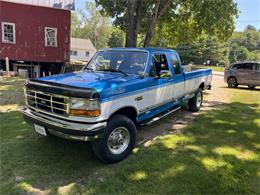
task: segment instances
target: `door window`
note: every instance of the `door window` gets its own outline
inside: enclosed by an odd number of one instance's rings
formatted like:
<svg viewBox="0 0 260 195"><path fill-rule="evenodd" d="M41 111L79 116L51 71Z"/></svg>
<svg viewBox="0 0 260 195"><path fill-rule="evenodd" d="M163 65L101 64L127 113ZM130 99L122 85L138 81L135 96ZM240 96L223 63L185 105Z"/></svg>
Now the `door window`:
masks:
<svg viewBox="0 0 260 195"><path fill-rule="evenodd" d="M258 63L254 63L253 66L253 70L255 70L259 71L260 69L260 64Z"/></svg>
<svg viewBox="0 0 260 195"><path fill-rule="evenodd" d="M171 75L167 61L166 55L164 54L154 54L152 58L152 63L150 67L149 77L150 76L160 76L160 74L164 73L162 72L169 73L170 75L166 76L171 76Z"/></svg>
<svg viewBox="0 0 260 195"><path fill-rule="evenodd" d="M241 64L235 64L230 68L234 70L238 68Z"/></svg>
<svg viewBox="0 0 260 195"><path fill-rule="evenodd" d="M241 65L236 68L238 69L251 70L252 70L252 65L254 64L250 63L244 63L246 64L241 64Z"/></svg>
<svg viewBox="0 0 260 195"><path fill-rule="evenodd" d="M177 75L181 74L181 67L178 59L176 55L177 54L171 53L170 55L170 59L171 65L172 65L174 69L175 75Z"/></svg>

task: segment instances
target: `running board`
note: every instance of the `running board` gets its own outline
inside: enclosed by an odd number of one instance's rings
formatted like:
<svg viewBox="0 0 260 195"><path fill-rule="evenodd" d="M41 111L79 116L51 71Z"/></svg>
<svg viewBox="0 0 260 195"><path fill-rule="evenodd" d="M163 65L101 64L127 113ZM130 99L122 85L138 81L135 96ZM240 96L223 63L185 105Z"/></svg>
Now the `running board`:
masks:
<svg viewBox="0 0 260 195"><path fill-rule="evenodd" d="M175 108L172 110L170 110L162 115L159 115L155 117L148 121L149 122L142 123L139 125L144 126L149 125L163 118L176 111L182 108L181 107L180 105L179 107Z"/></svg>

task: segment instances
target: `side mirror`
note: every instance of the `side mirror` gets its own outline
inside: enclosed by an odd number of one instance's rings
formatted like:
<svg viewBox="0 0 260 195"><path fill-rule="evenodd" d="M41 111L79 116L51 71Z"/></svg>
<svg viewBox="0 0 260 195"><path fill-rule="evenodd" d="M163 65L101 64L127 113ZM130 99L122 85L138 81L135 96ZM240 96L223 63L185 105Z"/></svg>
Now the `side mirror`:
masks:
<svg viewBox="0 0 260 195"><path fill-rule="evenodd" d="M144 79L143 78L147 77L147 74L141 71L139 71L138 74L140 77L140 78Z"/></svg>
<svg viewBox="0 0 260 195"><path fill-rule="evenodd" d="M170 71L168 70L162 70L162 72L161 70L159 74L160 78L166 79L164 78L171 78L172 76Z"/></svg>

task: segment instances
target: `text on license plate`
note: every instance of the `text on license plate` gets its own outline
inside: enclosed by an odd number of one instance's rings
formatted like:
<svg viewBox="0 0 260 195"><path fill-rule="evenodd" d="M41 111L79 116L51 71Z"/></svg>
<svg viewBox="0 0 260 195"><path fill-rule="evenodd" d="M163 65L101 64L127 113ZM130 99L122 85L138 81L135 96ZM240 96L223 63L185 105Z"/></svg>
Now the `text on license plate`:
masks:
<svg viewBox="0 0 260 195"><path fill-rule="evenodd" d="M40 134L44 136L48 136L47 135L45 127L41 126L37 124L34 124L35 131Z"/></svg>

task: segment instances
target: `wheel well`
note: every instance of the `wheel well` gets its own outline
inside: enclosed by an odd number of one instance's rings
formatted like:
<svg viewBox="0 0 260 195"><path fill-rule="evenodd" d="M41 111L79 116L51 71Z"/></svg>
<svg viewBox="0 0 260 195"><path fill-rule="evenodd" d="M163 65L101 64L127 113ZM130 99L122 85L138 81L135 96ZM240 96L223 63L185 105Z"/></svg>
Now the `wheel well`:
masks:
<svg viewBox="0 0 260 195"><path fill-rule="evenodd" d="M205 85L204 82L200 84L199 88L203 90L204 90Z"/></svg>
<svg viewBox="0 0 260 195"><path fill-rule="evenodd" d="M237 82L237 80L235 76L230 76L227 78L227 82L230 78L234 78Z"/></svg>
<svg viewBox="0 0 260 195"><path fill-rule="evenodd" d="M112 114L111 116L118 114L119 114L129 117L134 123L138 122L136 120L137 116L137 112L135 108L131 107L126 107L122 108Z"/></svg>

